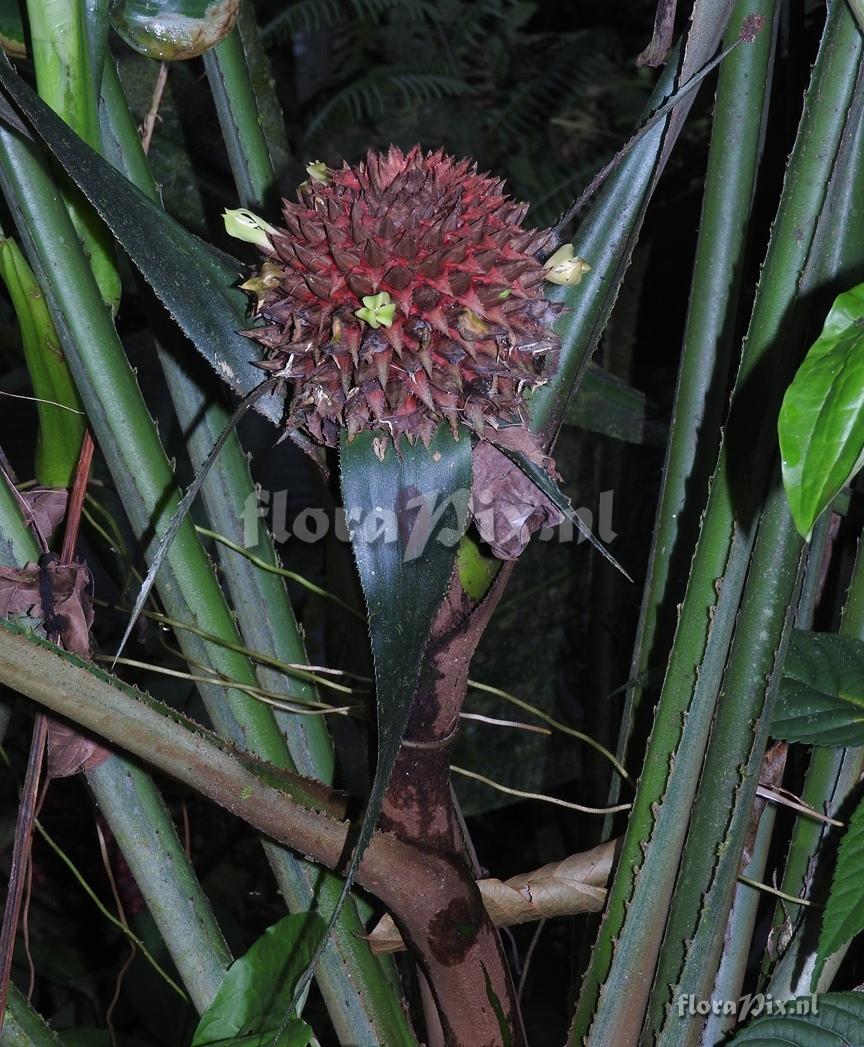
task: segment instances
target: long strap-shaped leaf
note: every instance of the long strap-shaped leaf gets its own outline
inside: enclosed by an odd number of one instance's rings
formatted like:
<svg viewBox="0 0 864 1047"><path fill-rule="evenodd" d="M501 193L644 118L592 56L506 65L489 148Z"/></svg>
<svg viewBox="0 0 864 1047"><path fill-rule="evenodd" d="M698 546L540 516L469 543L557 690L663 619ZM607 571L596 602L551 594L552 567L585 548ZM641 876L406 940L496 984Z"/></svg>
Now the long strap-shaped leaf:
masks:
<svg viewBox="0 0 864 1047"><path fill-rule="evenodd" d="M81 139L19 77L5 59L0 59L0 83L113 233L178 324L223 380L236 392L244 396L261 383L261 372L251 361L255 348L237 332L246 326L246 296L234 287L241 267L219 256L176 222ZM280 420L282 412L281 398L271 395L257 401L256 410L275 423ZM19 126L12 112L0 110L0 119L14 127Z"/></svg>
<svg viewBox="0 0 864 1047"><path fill-rule="evenodd" d="M455 440L447 425L441 425L427 449L421 442L398 453L389 438L366 431L349 440L344 433L340 447L340 467L343 502L354 554L368 610L370 637L375 669L378 739L376 768L364 816L345 878L342 899L346 897L363 853L373 833L407 722L433 620L445 597L454 567L458 542L465 530L472 474L471 439L464 429ZM302 992L317 959L317 954L296 992ZM330 919L331 926L339 910L339 905Z"/></svg>

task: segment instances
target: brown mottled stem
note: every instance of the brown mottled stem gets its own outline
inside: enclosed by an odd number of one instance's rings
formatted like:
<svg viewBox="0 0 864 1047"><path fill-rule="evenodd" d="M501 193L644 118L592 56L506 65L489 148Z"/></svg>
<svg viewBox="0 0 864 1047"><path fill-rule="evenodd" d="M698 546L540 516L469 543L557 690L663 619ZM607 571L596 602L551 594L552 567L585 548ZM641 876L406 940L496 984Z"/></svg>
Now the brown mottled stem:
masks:
<svg viewBox="0 0 864 1047"><path fill-rule="evenodd" d="M525 1042L515 991L497 932L485 911L473 870L466 856L466 843L452 798L449 762L465 698L470 661L511 572L504 566L487 598L478 606L464 594L455 571L450 590L434 622L404 741L396 762L382 809L381 827L435 862L445 862L450 872L443 907L420 918L421 925L426 924L427 949L406 923L407 913L415 924L421 911L410 901L422 885L412 884L404 907L393 915L419 959L436 1000L447 1044L462 1047L496 1046L505 1042L500 1022L506 1022L514 1046ZM439 875L430 868L423 871L423 880ZM469 1012L464 1011L466 995L471 1001Z"/></svg>
<svg viewBox="0 0 864 1047"><path fill-rule="evenodd" d="M252 827L332 870L345 867L353 825L341 819L344 800L334 790L241 753L216 735L142 693L112 681L93 666L34 639L0 621L0 681L179 780L246 820ZM495 931L486 916L464 860L421 850L397 837L394 832L376 832L361 862L356 880L388 906L435 988L447 1042L452 1047L496 1047L504 1042L489 992L493 991L507 1019L513 1018L509 977ZM520 1033L511 1037L512 1044L524 1044Z"/></svg>

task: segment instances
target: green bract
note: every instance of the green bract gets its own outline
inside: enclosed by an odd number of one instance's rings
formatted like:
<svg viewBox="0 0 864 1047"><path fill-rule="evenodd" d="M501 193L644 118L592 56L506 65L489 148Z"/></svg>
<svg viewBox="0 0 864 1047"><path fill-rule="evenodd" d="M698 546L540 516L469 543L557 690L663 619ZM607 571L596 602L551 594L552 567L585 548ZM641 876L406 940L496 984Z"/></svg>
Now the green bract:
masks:
<svg viewBox="0 0 864 1047"><path fill-rule="evenodd" d="M355 311L354 315L367 323L374 329L381 327L390 327L394 319L396 306L387 292L380 292L376 294L362 297L363 307Z"/></svg>

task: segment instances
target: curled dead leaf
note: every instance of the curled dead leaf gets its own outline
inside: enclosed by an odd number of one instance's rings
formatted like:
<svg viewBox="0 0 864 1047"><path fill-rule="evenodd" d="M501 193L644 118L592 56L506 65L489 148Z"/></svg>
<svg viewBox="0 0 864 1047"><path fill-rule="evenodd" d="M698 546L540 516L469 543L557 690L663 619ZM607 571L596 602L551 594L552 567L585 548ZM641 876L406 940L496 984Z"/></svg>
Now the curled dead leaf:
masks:
<svg viewBox="0 0 864 1047"><path fill-rule="evenodd" d="M49 717L46 749L47 753L47 774L49 779L71 776L81 771L89 771L111 756L111 752L95 740L80 733L69 724Z"/></svg>
<svg viewBox="0 0 864 1047"><path fill-rule="evenodd" d="M504 882L494 878L480 880L478 884L486 909L496 926L509 926L546 918L601 911L605 903L607 883L614 859L615 841L611 841L585 852L581 852L527 873L517 875ZM386 914L377 924L367 938L374 953L396 952L405 948L403 940L390 915Z"/></svg>
<svg viewBox="0 0 864 1047"><path fill-rule="evenodd" d="M47 488L34 488L21 493L20 497L24 507L28 522L32 524L46 544L63 521L65 517L68 500L68 493L67 489Z"/></svg>
<svg viewBox="0 0 864 1047"><path fill-rule="evenodd" d="M759 785L774 788L780 785L784 774L788 749L788 743L781 741L773 744L764 755L759 773ZM746 835L742 856L741 868L742 872L746 869L752 859L752 850L761 816L767 802L765 798L758 796L755 800Z"/></svg>
<svg viewBox="0 0 864 1047"><path fill-rule="evenodd" d="M88 568L82 562L62 566L54 556L46 555L36 564L29 564L21 569L0 567L0 616L29 620L34 629L39 629L50 637L54 635L65 649L85 657L91 654L90 634L93 618L91 598L92 580ZM71 775L79 771L92 769L111 755L110 751L64 722L49 718L47 744L48 777L53 778ZM56 510L56 500L51 500L41 508L52 513Z"/></svg>
<svg viewBox="0 0 864 1047"><path fill-rule="evenodd" d="M63 566L51 554L41 557L39 564L29 564L23 568L0 567L0 616L30 619L33 627L43 629L47 636L56 636L65 649L86 657L90 655L90 630L93 620L91 597L92 581L88 568L82 562Z"/></svg>
<svg viewBox="0 0 864 1047"><path fill-rule="evenodd" d="M547 526L557 526L565 519L560 511L511 460L500 448L521 452L531 461L545 469L554 479L558 479L553 460L543 453L537 437L524 427L518 426L497 430L487 426L481 439L473 449L473 474L471 498L471 512L483 540L489 545L496 557L505 560L517 560L535 531Z"/></svg>

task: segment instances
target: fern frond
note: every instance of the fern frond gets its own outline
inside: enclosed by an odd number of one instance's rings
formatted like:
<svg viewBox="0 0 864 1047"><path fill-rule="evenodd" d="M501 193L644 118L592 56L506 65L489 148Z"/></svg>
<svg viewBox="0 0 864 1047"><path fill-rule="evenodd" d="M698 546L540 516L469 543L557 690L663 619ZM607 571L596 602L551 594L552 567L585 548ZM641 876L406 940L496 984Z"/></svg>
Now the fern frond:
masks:
<svg viewBox="0 0 864 1047"><path fill-rule="evenodd" d="M338 116L347 114L355 123L380 117L389 109L421 105L443 98L461 96L472 93L472 87L458 78L434 74L413 72L393 66L381 66L344 86L315 113L308 124L307 135L311 136Z"/></svg>
<svg viewBox="0 0 864 1047"><path fill-rule="evenodd" d="M297 0L285 7L261 28L261 37L265 47L282 42L298 32L313 32L335 24L345 17L345 7L339 0Z"/></svg>
<svg viewBox="0 0 864 1047"><path fill-rule="evenodd" d="M261 33L265 47L286 41L299 32L312 32L333 26L341 22L353 20L375 23L388 11L395 10L415 20L424 19L437 20L436 6L427 0L354 0L348 5L340 0L298 0L288 4L263 27Z"/></svg>

